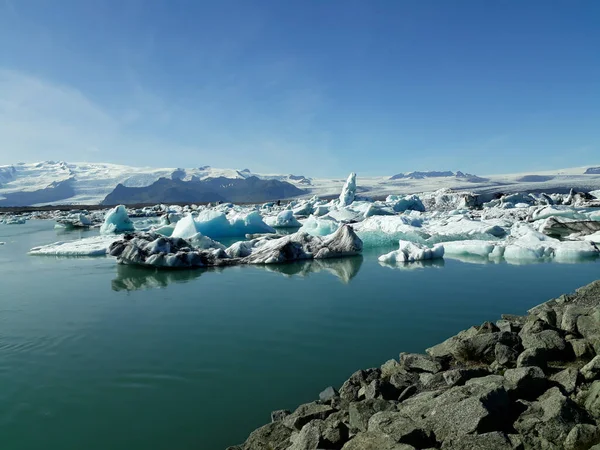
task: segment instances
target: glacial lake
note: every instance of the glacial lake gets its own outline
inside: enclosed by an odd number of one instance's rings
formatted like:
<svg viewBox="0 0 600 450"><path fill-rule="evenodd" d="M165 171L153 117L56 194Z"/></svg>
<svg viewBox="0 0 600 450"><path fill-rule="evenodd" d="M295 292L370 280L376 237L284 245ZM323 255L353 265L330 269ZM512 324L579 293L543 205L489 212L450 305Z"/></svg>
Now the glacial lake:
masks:
<svg viewBox="0 0 600 450"><path fill-rule="evenodd" d="M0 447L4 450L188 450L217 450L242 442L253 429L270 421L271 410L289 408L316 399L320 391L330 385L338 386L357 369L378 366L402 351L420 352L467 327L488 320L497 320L502 313L523 314L528 308L600 278L600 260L572 264L549 263L525 265L467 263L449 259L434 265L391 268L380 265L376 258L390 248L370 250L361 257L318 263L303 263L264 267L235 267L208 271L162 272L117 265L112 258L64 258L28 256L26 251L35 246L94 234L98 231L57 233L52 221L33 221L23 225L0 225L0 281Z"/></svg>

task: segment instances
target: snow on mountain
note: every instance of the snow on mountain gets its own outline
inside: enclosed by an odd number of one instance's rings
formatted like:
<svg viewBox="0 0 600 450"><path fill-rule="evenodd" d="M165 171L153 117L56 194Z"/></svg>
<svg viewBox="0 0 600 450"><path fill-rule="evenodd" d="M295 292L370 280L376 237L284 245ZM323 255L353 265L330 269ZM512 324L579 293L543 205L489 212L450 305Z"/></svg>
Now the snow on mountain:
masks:
<svg viewBox="0 0 600 450"><path fill-rule="evenodd" d="M346 179L310 178L302 175L256 174L249 170L221 169L205 166L194 168L164 168L136 167L104 163L68 163L60 161L46 161L38 163L24 163L0 166L0 206L42 204L98 204L120 184L126 187L148 187L161 178L185 181L214 179L221 177L229 179L245 179L255 176L263 180L275 180L287 182L305 191L307 196L338 196ZM572 187L578 190L587 191L600 189L600 169L596 165L561 170L485 176L481 177L459 171L409 172L392 176L362 177L358 168L356 195L376 197L392 194L405 194L434 191L443 188L483 193L529 191L566 192Z"/></svg>
<svg viewBox="0 0 600 450"><path fill-rule="evenodd" d="M248 170L222 169L205 166L194 168L164 168L136 167L105 163L73 163L47 161L38 163L20 163L13 165L0 166L0 205L32 204L32 199L40 198L39 202L33 199L33 203L58 204L99 204L119 183L127 187L148 187L161 178L178 179L186 182L194 179L203 180L222 177L230 179L244 179L254 176L264 179L274 179L288 182L299 187L305 186L308 179L302 176L284 175L257 175ZM60 193L55 187L61 186Z"/></svg>

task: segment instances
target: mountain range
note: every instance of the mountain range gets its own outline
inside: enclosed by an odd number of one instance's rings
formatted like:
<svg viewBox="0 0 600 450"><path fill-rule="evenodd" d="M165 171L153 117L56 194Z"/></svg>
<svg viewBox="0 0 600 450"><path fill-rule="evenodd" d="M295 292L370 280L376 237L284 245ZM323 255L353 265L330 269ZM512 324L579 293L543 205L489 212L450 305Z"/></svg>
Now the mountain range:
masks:
<svg viewBox="0 0 600 450"><path fill-rule="evenodd" d="M163 168L137 167L104 163L69 163L62 161L46 161L37 163L22 163L0 166L0 207L51 204L95 204L181 202L208 202L221 201L244 202L259 202L316 195L324 197L339 195L346 178L312 178L296 174L257 174L248 169L221 169L204 166L193 168ZM384 176L362 176L358 167L358 192L365 196L378 197L390 194L404 194L424 192L445 188L485 193L527 191L567 192L572 187L581 191L600 190L600 166L588 166L561 170L497 175L479 176L459 171L416 171Z"/></svg>

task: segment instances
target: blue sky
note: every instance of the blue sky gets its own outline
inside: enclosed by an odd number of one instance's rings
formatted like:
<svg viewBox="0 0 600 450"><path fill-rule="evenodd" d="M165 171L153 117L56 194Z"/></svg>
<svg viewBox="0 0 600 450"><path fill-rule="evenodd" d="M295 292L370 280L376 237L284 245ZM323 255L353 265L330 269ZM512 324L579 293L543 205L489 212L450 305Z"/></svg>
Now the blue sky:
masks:
<svg viewBox="0 0 600 450"><path fill-rule="evenodd" d="M458 169L483 175L600 164L600 1L465 1L395 0L385 1L271 0L205 1L195 0L0 0L0 164L44 160L91 161L156 166L193 167L207 165L320 176L341 176L352 170L364 175L383 175L412 170Z"/></svg>

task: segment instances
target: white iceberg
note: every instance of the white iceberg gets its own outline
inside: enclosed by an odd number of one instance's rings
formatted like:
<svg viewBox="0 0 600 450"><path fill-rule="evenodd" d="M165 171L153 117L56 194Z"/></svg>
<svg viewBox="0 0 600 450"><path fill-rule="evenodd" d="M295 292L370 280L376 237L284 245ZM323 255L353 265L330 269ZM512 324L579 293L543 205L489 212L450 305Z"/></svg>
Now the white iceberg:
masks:
<svg viewBox="0 0 600 450"><path fill-rule="evenodd" d="M291 210L285 210L280 212L277 216L270 216L265 218L264 222L268 225L275 228L295 228L303 226L295 217L295 212Z"/></svg>
<svg viewBox="0 0 600 450"><path fill-rule="evenodd" d="M125 206L119 205L108 212L105 217L104 222L100 228L100 233L107 234L134 231L135 229L133 222L130 219L127 213Z"/></svg>
<svg viewBox="0 0 600 450"><path fill-rule="evenodd" d="M352 173L348 176L347 180L342 189L342 191L339 197L339 206L347 206L353 203L356 193L356 173Z"/></svg>
<svg viewBox="0 0 600 450"><path fill-rule="evenodd" d="M316 236L325 236L334 233L339 228L341 224L332 218L328 217L318 218L320 217L311 216L305 220L301 227L299 231L305 232L311 235Z"/></svg>
<svg viewBox="0 0 600 450"><path fill-rule="evenodd" d="M262 217L258 212L254 211L247 213L232 213L229 218L223 212L212 210L204 210L199 213L195 220L197 231L206 236L216 239L224 237L233 237L244 236L248 234L276 233L274 229L263 222Z"/></svg>
<svg viewBox="0 0 600 450"><path fill-rule="evenodd" d="M35 255L64 256L105 256L111 244L122 237L114 235L101 235L67 242L57 242L42 246L35 247L30 250L28 254Z"/></svg>
<svg viewBox="0 0 600 450"><path fill-rule="evenodd" d="M399 249L383 255L378 258L380 262L389 264L394 263L402 263L426 260L439 259L444 257L444 247L442 244L438 244L431 248L424 245L400 240L399 243Z"/></svg>

